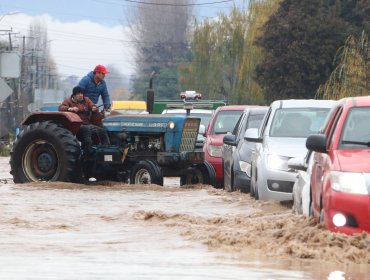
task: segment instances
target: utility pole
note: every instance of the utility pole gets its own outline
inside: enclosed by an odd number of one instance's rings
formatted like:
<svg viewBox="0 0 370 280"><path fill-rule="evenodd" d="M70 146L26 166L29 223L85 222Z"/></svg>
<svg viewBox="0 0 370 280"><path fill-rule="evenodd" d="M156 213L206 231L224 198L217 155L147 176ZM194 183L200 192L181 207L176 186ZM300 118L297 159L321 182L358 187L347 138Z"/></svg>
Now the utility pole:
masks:
<svg viewBox="0 0 370 280"><path fill-rule="evenodd" d="M9 50L12 51L12 45L11 32L8 33L9 37Z"/></svg>

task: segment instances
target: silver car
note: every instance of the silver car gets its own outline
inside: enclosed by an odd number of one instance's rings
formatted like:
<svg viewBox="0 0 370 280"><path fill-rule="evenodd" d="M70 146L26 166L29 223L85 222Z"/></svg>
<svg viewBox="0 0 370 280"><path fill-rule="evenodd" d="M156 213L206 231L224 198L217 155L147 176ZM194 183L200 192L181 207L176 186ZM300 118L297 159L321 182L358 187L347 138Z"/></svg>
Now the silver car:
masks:
<svg viewBox="0 0 370 280"><path fill-rule="evenodd" d="M252 155L251 193L256 199L281 201L288 200L292 200L292 191L297 172L288 167L288 159L295 157L305 157L307 150L305 146L305 142L308 135L315 133L319 131L330 109L337 102L329 100L280 100L272 103L269 110L258 133L258 129L252 128L247 130L245 139L249 141L258 143Z"/></svg>

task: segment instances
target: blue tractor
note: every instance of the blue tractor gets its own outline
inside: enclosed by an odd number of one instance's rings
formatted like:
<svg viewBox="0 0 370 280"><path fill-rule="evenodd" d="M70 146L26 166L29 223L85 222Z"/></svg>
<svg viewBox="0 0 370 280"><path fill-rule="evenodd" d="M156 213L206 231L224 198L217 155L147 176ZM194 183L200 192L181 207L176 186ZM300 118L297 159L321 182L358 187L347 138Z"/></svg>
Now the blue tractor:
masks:
<svg viewBox="0 0 370 280"><path fill-rule="evenodd" d="M29 114L22 123L23 128L15 140L10 158L11 172L15 183L23 183L35 181L50 181L83 182L92 176L98 180L112 180L135 184L156 184L163 185L163 177L168 176L181 177L181 184L191 184L195 183L214 184L215 173L213 167L205 161L203 152L195 152L195 146L200 123L200 119L184 116L156 115L112 115L102 120L102 126L107 132L112 145L95 145L93 152L84 153L77 135L80 126L82 122L78 115L71 112L37 112Z"/></svg>

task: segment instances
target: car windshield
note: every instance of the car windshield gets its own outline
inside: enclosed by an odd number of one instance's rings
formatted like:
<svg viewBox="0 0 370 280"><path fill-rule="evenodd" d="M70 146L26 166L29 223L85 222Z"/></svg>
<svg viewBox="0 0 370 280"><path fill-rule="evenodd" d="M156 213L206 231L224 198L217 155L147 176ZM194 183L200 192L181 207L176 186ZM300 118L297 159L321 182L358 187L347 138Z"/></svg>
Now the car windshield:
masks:
<svg viewBox="0 0 370 280"><path fill-rule="evenodd" d="M274 116L270 129L270 137L291 137L304 138L310 135L319 131L324 122L329 111L329 108L285 108L281 109L277 109Z"/></svg>
<svg viewBox="0 0 370 280"><path fill-rule="evenodd" d="M214 125L212 130L212 134L226 134L227 132L231 132L233 131L235 126L243 111L240 111L235 110L231 111L220 111L217 116L215 120Z"/></svg>
<svg viewBox="0 0 370 280"><path fill-rule="evenodd" d="M370 125L369 123L370 107L355 107L350 110L344 125L341 137L340 146L342 148L362 148L360 149L366 148L370 146Z"/></svg>

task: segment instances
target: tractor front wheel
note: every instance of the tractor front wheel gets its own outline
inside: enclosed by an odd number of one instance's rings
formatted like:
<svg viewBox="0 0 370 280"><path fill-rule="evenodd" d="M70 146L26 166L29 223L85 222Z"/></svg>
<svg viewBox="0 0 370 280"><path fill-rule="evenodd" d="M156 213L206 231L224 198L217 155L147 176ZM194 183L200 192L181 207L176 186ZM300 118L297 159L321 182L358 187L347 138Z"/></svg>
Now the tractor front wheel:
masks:
<svg viewBox="0 0 370 280"><path fill-rule="evenodd" d="M201 184L206 184L214 186L216 185L215 176L215 171L213 167L206 161L204 163L195 165L195 166L188 168L185 174L186 175L181 176L180 181L180 185Z"/></svg>
<svg viewBox="0 0 370 280"><path fill-rule="evenodd" d="M163 185L163 176L162 171L160 167L155 161L149 160L142 160L137 163L134 166L131 172L130 180L130 184L156 184L164 186Z"/></svg>

